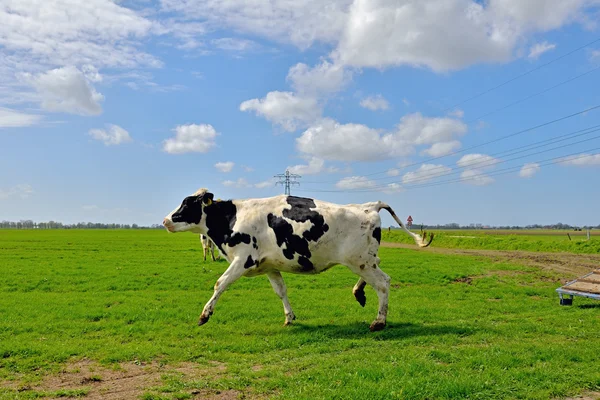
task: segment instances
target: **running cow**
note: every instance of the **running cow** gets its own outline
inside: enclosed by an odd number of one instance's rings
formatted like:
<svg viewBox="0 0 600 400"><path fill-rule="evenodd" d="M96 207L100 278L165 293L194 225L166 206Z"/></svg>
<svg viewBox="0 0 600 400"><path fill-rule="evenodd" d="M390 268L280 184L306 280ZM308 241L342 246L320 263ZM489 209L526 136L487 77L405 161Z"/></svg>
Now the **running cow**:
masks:
<svg viewBox="0 0 600 400"><path fill-rule="evenodd" d="M202 188L183 200L182 204L164 219L163 224L169 232L182 232L187 231L207 235L231 264L214 285L214 294L206 304L199 319L199 325L205 324L213 313L216 302L229 285L243 276L267 275L273 288L283 303L286 326L296 319L287 297L287 291L281 272L304 274L318 274L338 264L345 265L360 278L352 290L357 301L364 307L366 300L364 288L367 283L376 290L379 300L378 316L369 327L373 331L384 329L386 323L390 278L379 267L380 260L377 256L381 238L381 223L379 213L381 209L387 210L399 225L411 236L420 247L428 247L434 236L418 235L409 231L388 205L379 201L361 204L340 205L311 199L284 195L268 198L220 201L215 201L213 194Z"/></svg>

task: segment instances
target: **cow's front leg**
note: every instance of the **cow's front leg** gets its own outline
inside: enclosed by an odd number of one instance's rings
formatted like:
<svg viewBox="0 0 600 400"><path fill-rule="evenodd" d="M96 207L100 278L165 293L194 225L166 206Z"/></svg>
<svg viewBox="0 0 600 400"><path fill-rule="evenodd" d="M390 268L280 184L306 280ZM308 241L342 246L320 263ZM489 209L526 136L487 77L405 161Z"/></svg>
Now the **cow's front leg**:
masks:
<svg viewBox="0 0 600 400"><path fill-rule="evenodd" d="M210 249L212 261L214 262L216 261L214 253L215 248L214 244L211 243Z"/></svg>
<svg viewBox="0 0 600 400"><path fill-rule="evenodd" d="M285 283L281 274L279 271L273 271L266 273L274 290L283 302L284 311L285 315L285 326L290 325L295 318L296 318L293 312L287 296L287 289Z"/></svg>
<svg viewBox="0 0 600 400"><path fill-rule="evenodd" d="M198 325L203 325L208 321L214 310L214 307L220 296L230 284L234 282L242 276L246 270L244 268L242 258L236 256L230 265L220 278L215 283L213 296L211 298L206 304L200 317Z"/></svg>

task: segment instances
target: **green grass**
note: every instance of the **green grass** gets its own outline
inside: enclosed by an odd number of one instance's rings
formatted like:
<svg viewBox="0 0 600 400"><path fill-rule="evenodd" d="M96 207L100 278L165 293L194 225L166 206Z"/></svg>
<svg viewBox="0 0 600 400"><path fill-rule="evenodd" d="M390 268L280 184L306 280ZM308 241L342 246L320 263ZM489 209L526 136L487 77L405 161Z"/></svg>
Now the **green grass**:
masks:
<svg viewBox="0 0 600 400"><path fill-rule="evenodd" d="M600 309L596 301L577 298L573 307L560 307L555 290L561 276L527 267L495 263L487 259L396 249L381 249L382 268L393 278L387 329L371 334L367 327L376 315L376 294L367 287L367 305L363 310L350 293L357 278L342 265L318 276L284 275L297 319L296 325L285 328L282 306L265 277L242 278L223 294L209 323L199 328L195 324L216 280L228 265L224 262L202 263L198 237L191 234L169 234L159 231L0 231L0 380L34 384L43 375L58 372L66 363L86 357L107 364L156 360L168 364L186 361L204 365L217 361L227 365L224 373L189 381L176 374L164 376L160 386L148 388L143 398L188 399L193 389L236 390L282 399L447 399L451 398L494 399L518 398L547 399L600 388ZM61 394L0 389L0 398L56 397ZM85 396L85 389L72 395Z"/></svg>
<svg viewBox="0 0 600 400"><path fill-rule="evenodd" d="M484 231L467 230L455 231L434 231L435 235L433 245L437 247L450 248L499 250L512 250L579 253L600 254L600 238L594 235L588 242L581 232L570 232L572 240L568 239L566 230L563 234L531 231L511 234L506 231L496 232L492 230ZM383 229L381 240L391 242L414 244L413 239L401 230L394 230L390 231ZM419 231L413 229L414 233Z"/></svg>

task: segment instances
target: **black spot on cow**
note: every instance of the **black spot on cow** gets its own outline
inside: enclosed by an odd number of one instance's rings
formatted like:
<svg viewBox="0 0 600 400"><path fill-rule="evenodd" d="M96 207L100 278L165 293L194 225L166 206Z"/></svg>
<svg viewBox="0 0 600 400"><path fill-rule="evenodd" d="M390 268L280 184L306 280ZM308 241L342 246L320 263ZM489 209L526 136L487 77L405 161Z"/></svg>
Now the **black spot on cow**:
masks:
<svg viewBox="0 0 600 400"><path fill-rule="evenodd" d="M377 241L379 244L381 241L381 229L380 227L376 227L373 231L373 236Z"/></svg>
<svg viewBox="0 0 600 400"><path fill-rule="evenodd" d="M258 249L257 241L256 237L253 236L252 239L253 247L254 249Z"/></svg>
<svg viewBox="0 0 600 400"><path fill-rule="evenodd" d="M303 256L300 256L298 260L298 264L299 264L301 268L300 271L303 272L310 272L315 270L313 263L307 258Z"/></svg>
<svg viewBox="0 0 600 400"><path fill-rule="evenodd" d="M253 266L258 263L254 261L251 255L249 255L244 265L244 268L247 269L253 267Z"/></svg>
<svg viewBox="0 0 600 400"><path fill-rule="evenodd" d="M285 243L285 248L282 250L285 257L290 260L294 258L295 254L299 255L298 262L303 272L314 271L314 264L310 261L311 253L309 247L309 241L317 242L330 228L325 222L323 216L310 208L316 208L316 205L312 199L288 196L287 203L291 205L291 209L283 209L283 218L270 213L267 217L268 226L274 231L278 246L282 248ZM301 236L294 233L292 225L286 219L292 220L298 222L303 222L309 221L313 224L310 229L302 232Z"/></svg>
<svg viewBox="0 0 600 400"><path fill-rule="evenodd" d="M222 246L227 245L233 247L241 243L250 244L251 240L251 236L245 233L232 231L237 219L236 213L238 209L232 201L219 201L203 208L206 215L207 234L219 249L226 255L227 255Z"/></svg>

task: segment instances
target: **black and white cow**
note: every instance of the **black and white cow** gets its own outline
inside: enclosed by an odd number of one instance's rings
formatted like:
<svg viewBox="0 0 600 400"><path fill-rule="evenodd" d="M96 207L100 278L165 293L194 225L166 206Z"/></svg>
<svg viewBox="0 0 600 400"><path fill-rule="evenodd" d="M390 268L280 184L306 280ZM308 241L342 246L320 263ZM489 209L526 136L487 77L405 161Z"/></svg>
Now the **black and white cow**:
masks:
<svg viewBox="0 0 600 400"><path fill-rule="evenodd" d="M286 326L296 319L287 297L287 291L281 272L305 274L318 274L338 264L345 265L360 278L352 290L357 301L364 307L366 300L364 289L366 284L371 285L378 294L379 306L377 317L370 326L371 331L383 329L386 324L390 278L379 267L378 251L381 238L381 223L379 213L381 209L387 210L401 227L422 247L428 246L433 238L432 233L427 242L425 232L420 236L409 231L388 205L379 201L361 204L340 205L306 198L281 195L272 198L214 201L214 195L203 188L183 200L182 204L164 219L163 224L170 233L188 231L207 235L231 264L214 285L214 294L205 306L199 320L199 325L205 324L213 313L216 302L229 285L243 276L267 275L273 288L283 303Z"/></svg>
<svg viewBox="0 0 600 400"><path fill-rule="evenodd" d="M207 252L209 252L211 256L212 261L216 261L214 252L215 250L215 246L211 239L206 236L202 234L200 234L200 239L201 245L203 249L203 253L204 261L206 261L207 257ZM220 254L218 253L216 258L220 258Z"/></svg>

